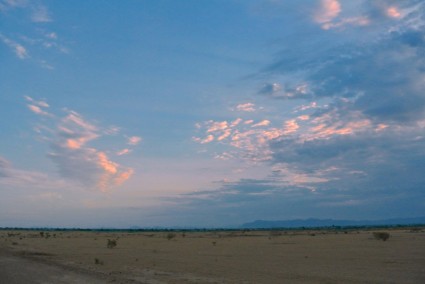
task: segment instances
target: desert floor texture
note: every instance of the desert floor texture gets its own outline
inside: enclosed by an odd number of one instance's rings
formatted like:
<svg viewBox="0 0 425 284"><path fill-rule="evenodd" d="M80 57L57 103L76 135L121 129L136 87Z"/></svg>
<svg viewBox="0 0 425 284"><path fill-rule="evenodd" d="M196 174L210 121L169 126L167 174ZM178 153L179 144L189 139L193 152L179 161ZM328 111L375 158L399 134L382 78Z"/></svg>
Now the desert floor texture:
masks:
<svg viewBox="0 0 425 284"><path fill-rule="evenodd" d="M9 283L19 283L19 277L27 277L31 283L98 283L148 283L152 284L171 283L317 283L425 283L425 228L399 228L398 229L336 230L240 231L164 232L96 232L74 231L0 231L0 280L8 279ZM388 241L376 240L372 234L377 231L384 231L390 233ZM116 247L108 248L108 239L116 242Z"/></svg>

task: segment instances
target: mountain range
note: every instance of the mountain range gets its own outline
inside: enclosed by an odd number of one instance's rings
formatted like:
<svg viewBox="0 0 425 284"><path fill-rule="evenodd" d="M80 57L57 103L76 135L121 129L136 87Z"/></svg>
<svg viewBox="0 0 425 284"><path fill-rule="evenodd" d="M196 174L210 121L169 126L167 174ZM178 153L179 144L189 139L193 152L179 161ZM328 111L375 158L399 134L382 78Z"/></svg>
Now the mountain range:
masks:
<svg viewBox="0 0 425 284"><path fill-rule="evenodd" d="M312 218L306 219L282 220L276 220L272 221L268 220L258 220L251 222L242 224L241 228L251 229L255 229L286 228L317 227L325 227L340 226L344 227L351 226L385 226L408 225L425 225L425 217L418 217L416 218L396 218L392 219L372 220L348 220L326 219L316 219Z"/></svg>

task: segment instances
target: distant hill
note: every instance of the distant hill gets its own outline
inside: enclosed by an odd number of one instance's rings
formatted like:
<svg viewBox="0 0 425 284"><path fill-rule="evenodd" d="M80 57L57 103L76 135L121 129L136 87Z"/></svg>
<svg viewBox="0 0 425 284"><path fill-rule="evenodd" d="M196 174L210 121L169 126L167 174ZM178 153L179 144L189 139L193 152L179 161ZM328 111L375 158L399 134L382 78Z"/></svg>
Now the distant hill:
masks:
<svg viewBox="0 0 425 284"><path fill-rule="evenodd" d="M401 218L395 219L373 220L346 220L324 219L316 219L312 218L308 219L282 220L273 221L261 220L257 220L253 222L246 223L241 226L242 228L251 229L258 229L265 228L263 229L280 228L290 228L313 227L350 226L363 226L386 225L390 226L397 225L416 225L425 224L425 217L420 217L416 218Z"/></svg>

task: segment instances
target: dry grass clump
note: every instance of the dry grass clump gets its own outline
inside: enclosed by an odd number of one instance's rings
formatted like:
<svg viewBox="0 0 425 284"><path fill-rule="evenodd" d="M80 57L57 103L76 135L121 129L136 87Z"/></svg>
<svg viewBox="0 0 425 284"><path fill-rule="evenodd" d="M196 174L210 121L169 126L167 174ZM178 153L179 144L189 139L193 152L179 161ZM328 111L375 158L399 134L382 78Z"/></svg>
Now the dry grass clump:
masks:
<svg viewBox="0 0 425 284"><path fill-rule="evenodd" d="M97 258L94 259L96 265L102 265L105 263L103 261Z"/></svg>
<svg viewBox="0 0 425 284"><path fill-rule="evenodd" d="M385 241L388 239L389 239L390 235L388 232L373 232L373 235L375 239Z"/></svg>
<svg viewBox="0 0 425 284"><path fill-rule="evenodd" d="M117 240L113 239L111 240L112 239L108 239L107 242L107 248L110 248L111 249L117 246Z"/></svg>
<svg viewBox="0 0 425 284"><path fill-rule="evenodd" d="M170 240L176 237L176 234L174 233L168 233L166 237L169 241Z"/></svg>

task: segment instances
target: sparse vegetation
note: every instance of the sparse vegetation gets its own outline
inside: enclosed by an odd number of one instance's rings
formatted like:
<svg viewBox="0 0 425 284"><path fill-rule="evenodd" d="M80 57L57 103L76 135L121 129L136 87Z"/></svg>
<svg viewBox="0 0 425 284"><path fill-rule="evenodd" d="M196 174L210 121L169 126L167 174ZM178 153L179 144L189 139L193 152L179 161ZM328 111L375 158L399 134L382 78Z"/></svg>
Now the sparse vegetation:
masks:
<svg viewBox="0 0 425 284"><path fill-rule="evenodd" d="M117 240L113 239L111 240L112 239L108 239L107 242L107 248L110 248L111 249L117 246Z"/></svg>
<svg viewBox="0 0 425 284"><path fill-rule="evenodd" d="M97 258L94 259L96 265L102 265L105 263Z"/></svg>
<svg viewBox="0 0 425 284"><path fill-rule="evenodd" d="M167 239L170 240L176 237L176 234L174 233L168 233L166 236Z"/></svg>
<svg viewBox="0 0 425 284"><path fill-rule="evenodd" d="M373 232L373 235L375 239L385 241L388 239L389 239L390 235L388 232Z"/></svg>
<svg viewBox="0 0 425 284"><path fill-rule="evenodd" d="M277 237L282 235L281 231L275 230L271 230L269 233L269 237Z"/></svg>

